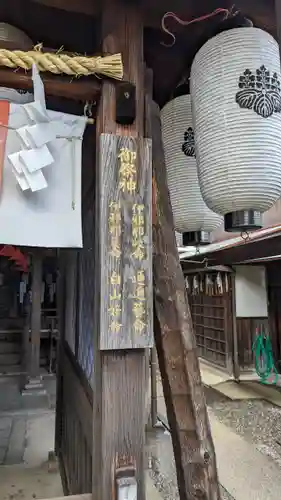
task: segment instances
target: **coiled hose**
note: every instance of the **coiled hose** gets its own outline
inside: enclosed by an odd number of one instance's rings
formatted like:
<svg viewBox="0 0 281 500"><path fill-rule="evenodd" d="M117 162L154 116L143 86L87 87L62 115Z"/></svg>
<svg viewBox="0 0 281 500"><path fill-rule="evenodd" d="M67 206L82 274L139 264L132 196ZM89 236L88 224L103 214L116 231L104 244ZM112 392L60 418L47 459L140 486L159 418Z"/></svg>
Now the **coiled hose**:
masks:
<svg viewBox="0 0 281 500"><path fill-rule="evenodd" d="M269 384L276 385L278 378L278 373L275 366L273 357L271 340L268 335L258 334L253 344L252 349L254 353L256 374L257 373L261 380L261 383L265 384ZM272 381L267 380L273 375L275 375L275 379Z"/></svg>

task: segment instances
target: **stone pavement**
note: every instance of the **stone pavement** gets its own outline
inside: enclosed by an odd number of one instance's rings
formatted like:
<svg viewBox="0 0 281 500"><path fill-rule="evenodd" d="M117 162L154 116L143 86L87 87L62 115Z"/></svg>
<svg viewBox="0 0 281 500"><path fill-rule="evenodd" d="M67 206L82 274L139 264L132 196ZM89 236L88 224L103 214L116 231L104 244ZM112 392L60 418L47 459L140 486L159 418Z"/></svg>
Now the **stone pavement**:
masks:
<svg viewBox="0 0 281 500"><path fill-rule="evenodd" d="M0 415L0 465L9 465L20 464L23 460L24 451L25 447L26 425L26 418L22 416L21 417L5 416L2 419Z"/></svg>
<svg viewBox="0 0 281 500"><path fill-rule="evenodd" d="M48 396L41 397L23 396L20 394L18 377L0 377L0 465L17 465L23 463L25 450L28 448L27 437L28 426L33 414L38 415L44 414L49 412L54 413L52 410L55 400L55 381L53 377L48 377L43 381L48 391ZM54 446L52 442L50 449Z"/></svg>
<svg viewBox="0 0 281 500"><path fill-rule="evenodd" d="M30 500L34 498L48 498L59 497L63 495L60 476L57 470L50 474L47 461L49 451L54 450L55 413L54 409L55 395L55 380L50 378L45 380L44 384L48 391L49 401L40 408L30 399L26 399L20 395L17 379L1 378L0 384L0 500ZM150 477L146 473L146 500L161 500L161 496L155 487Z"/></svg>
<svg viewBox="0 0 281 500"><path fill-rule="evenodd" d="M236 500L280 500L281 496L281 478L280 469L276 463L269 457L259 452L256 447L235 433L230 428L219 422L215 416L209 410L209 416L212 433L217 459L219 479L221 484L232 497ZM158 407L158 414L167 422L165 401L164 400L161 381L158 381L157 387L158 395L157 401Z"/></svg>

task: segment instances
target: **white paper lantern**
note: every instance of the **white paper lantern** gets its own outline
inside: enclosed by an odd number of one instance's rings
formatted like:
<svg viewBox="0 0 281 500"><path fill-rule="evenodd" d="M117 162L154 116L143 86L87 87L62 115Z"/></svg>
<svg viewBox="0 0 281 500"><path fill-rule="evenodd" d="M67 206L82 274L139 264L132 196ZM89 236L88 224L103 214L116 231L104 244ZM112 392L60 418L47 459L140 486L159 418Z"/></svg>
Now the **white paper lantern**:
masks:
<svg viewBox="0 0 281 500"><path fill-rule="evenodd" d="M195 152L194 135L192 122L191 101L190 94L177 97L164 106L161 112L162 135L167 173L167 178L174 219L175 230L184 234L183 244L209 243L209 233L220 225L222 219L208 208L204 202L201 194L198 179Z"/></svg>
<svg viewBox="0 0 281 500"><path fill-rule="evenodd" d="M278 44L268 33L256 28L237 28L223 32L211 39L199 50L192 64L190 84L192 100L198 172L200 185L204 200L211 210L225 216L225 228L229 231L255 229L262 226L261 214L272 206L281 195L281 114L280 61Z"/></svg>

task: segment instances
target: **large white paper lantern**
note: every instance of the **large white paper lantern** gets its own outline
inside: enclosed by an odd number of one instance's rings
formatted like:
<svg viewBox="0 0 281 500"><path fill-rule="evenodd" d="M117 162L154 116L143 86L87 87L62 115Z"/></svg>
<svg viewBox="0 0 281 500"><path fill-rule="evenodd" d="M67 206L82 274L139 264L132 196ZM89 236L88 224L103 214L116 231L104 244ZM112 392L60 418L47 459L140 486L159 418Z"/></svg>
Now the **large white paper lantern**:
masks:
<svg viewBox="0 0 281 500"><path fill-rule="evenodd" d="M281 195L281 102L279 46L270 34L256 28L235 28L221 33L211 39L198 51L192 64L190 86L192 100L198 172L200 185L204 200L210 209L225 217L225 229L231 231L256 229L262 226L262 213L269 209Z"/></svg>
<svg viewBox="0 0 281 500"><path fill-rule="evenodd" d="M222 219L208 208L204 202L201 194L198 179L195 153L194 134L192 122L191 101L190 94L177 97L165 105L161 112L162 135L166 167L167 171L167 178L170 196L174 219L175 230L180 233L184 233L183 240L184 245L192 245L198 243L209 243L209 238L210 232L217 228L220 224Z"/></svg>

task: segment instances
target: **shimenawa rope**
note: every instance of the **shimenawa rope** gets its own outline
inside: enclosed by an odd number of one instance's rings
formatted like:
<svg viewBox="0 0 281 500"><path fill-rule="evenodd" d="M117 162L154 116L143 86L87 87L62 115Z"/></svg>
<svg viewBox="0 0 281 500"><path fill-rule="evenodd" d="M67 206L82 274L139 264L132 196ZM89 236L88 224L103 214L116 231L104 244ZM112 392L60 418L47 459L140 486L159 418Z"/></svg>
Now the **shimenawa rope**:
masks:
<svg viewBox="0 0 281 500"><path fill-rule="evenodd" d="M34 63L40 72L49 72L55 74L64 74L72 76L87 76L96 74L100 74L118 80L122 80L123 76L123 69L122 58L120 53L112 55L92 57L88 56L75 55L71 56L61 52L55 53L45 53L35 49L35 50L25 52L18 50L11 51L6 49L0 49L0 66L12 68L21 68L25 70L31 70Z"/></svg>

